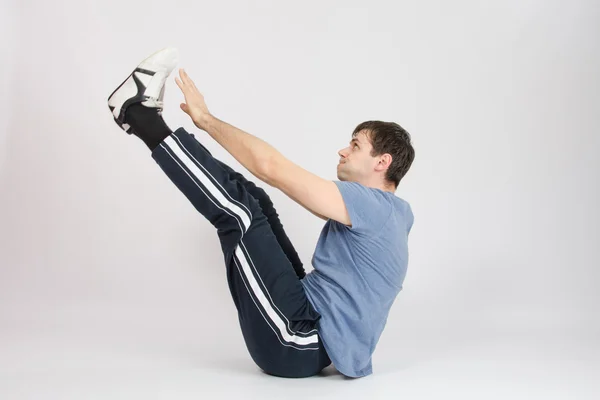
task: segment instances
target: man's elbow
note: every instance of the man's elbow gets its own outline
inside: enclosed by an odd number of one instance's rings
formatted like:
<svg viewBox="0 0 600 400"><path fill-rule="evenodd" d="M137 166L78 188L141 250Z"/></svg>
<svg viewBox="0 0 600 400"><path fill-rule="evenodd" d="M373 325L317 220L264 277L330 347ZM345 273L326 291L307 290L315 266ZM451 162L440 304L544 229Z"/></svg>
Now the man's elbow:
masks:
<svg viewBox="0 0 600 400"><path fill-rule="evenodd" d="M277 164L277 160L273 157L269 157L258 162L257 165L257 177L262 181L266 183L271 186L275 186L276 177L275 174L278 168Z"/></svg>

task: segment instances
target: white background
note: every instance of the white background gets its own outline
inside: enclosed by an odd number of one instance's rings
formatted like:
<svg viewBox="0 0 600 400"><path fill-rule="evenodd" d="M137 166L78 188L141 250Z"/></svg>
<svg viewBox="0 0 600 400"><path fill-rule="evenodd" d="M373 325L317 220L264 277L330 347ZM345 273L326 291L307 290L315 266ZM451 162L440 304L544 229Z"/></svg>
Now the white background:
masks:
<svg viewBox="0 0 600 400"><path fill-rule="evenodd" d="M0 399L164 398L372 398L557 399L591 399L600 397L600 327L599 252L600 156L600 4L596 1L311 1L61 1L2 0L0 11L1 61L0 140ZM404 288L395 303L373 359L374 375L351 381L329 367L321 376L300 380L274 378L259 371L247 353L228 288L216 233L158 168L143 143L116 127L106 104L107 97L143 58L167 45L179 48L181 63L202 90L211 113L269 142L294 162L327 179L336 179L337 150L345 147L356 124L368 119L396 121L411 133L417 158L395 194L412 205L416 219L409 240L410 260ZM272 187L266 187L307 269L323 223ZM182 97L171 76L167 84L165 119L173 129L183 125L198 136L215 156L248 174L225 150L193 125L178 107Z"/></svg>

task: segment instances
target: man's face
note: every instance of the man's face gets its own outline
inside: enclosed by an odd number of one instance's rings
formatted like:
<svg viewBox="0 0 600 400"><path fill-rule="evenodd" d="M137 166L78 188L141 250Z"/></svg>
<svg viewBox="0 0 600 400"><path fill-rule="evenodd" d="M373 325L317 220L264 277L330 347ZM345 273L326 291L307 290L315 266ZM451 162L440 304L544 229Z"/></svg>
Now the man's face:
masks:
<svg viewBox="0 0 600 400"><path fill-rule="evenodd" d="M366 135L366 131L360 131L350 142L347 147L339 151L340 161L337 167L337 176L340 181L364 181L373 171L373 169L377 163L377 159L370 155L372 147Z"/></svg>

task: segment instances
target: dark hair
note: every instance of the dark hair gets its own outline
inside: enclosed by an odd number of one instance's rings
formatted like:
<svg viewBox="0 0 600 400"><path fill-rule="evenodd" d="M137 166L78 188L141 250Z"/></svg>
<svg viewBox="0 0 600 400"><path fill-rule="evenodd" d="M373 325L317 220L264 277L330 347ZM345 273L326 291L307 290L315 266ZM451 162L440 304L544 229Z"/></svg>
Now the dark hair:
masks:
<svg viewBox="0 0 600 400"><path fill-rule="evenodd" d="M400 181L408 171L415 157L415 152L412 146L410 134L398 124L393 122L373 121L366 121L359 124L355 129L352 135L353 139L361 130L367 130L366 134L373 148L371 152L372 157L388 153L392 156L392 161L386 173L385 178L388 182L392 182L397 188Z"/></svg>

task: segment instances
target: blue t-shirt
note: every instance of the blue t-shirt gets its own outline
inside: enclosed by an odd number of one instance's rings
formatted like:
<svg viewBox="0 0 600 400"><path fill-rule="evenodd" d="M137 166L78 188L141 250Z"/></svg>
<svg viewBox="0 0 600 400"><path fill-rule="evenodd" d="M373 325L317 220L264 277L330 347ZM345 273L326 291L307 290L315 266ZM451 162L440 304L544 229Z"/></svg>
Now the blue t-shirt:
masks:
<svg viewBox="0 0 600 400"><path fill-rule="evenodd" d="M334 181L340 190L351 220L351 227L330 219L326 223L320 235L312 260L313 270L301 280L309 300L321 317L317 324L318 333L333 364L341 374L351 377L360 377L372 374L372 355L386 323L390 309L397 295L401 291L408 264L408 235L415 220L409 203L390 192L364 186L356 182Z"/></svg>

